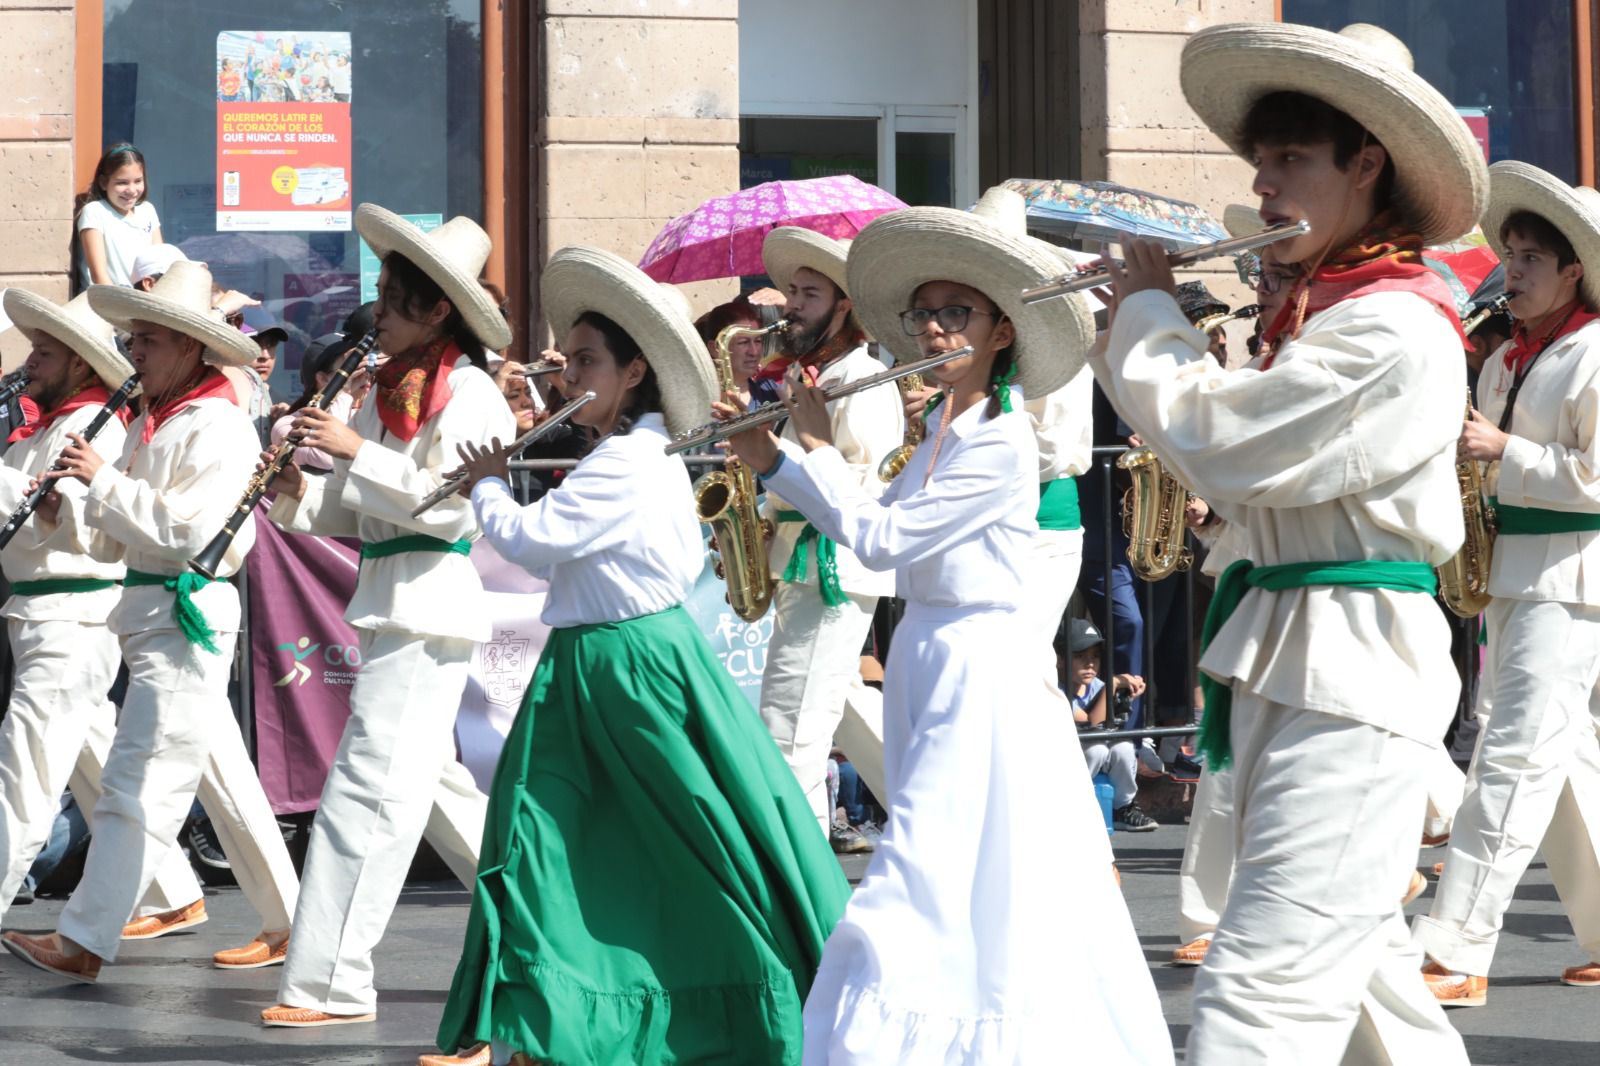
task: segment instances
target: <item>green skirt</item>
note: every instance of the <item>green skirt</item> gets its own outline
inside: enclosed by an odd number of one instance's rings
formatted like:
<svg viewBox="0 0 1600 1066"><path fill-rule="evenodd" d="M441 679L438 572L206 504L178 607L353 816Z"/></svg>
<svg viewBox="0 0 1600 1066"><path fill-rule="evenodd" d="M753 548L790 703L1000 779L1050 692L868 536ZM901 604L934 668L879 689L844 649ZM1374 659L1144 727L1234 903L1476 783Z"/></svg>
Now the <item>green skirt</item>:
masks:
<svg viewBox="0 0 1600 1066"><path fill-rule="evenodd" d="M500 758L491 790L474 898L463 950L437 1039L446 1052L488 1039L563 1066L663 1063L791 1064L801 1061L801 1011L828 935L844 909L849 888L799 786L761 722L721 667L684 609L677 607L638 619L553 630Z"/></svg>

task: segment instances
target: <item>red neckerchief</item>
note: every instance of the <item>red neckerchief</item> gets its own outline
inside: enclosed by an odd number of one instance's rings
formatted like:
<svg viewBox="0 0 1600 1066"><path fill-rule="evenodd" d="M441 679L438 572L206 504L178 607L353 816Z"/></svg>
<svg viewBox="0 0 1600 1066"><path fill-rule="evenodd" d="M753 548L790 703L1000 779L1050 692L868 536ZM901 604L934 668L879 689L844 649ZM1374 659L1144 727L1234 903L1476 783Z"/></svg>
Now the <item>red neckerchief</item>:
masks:
<svg viewBox="0 0 1600 1066"><path fill-rule="evenodd" d="M796 362L800 363L808 383L814 386L821 371L834 360L859 346L865 339L865 334L859 330L845 329L826 340L810 352L800 357L780 355L774 357L760 368L755 376L756 380L782 381L790 367Z"/></svg>
<svg viewBox="0 0 1600 1066"><path fill-rule="evenodd" d="M148 444L161 426L181 410L203 399L222 397L237 405L238 396L230 380L218 370L205 366L203 372L189 388L175 399L159 407L152 407L146 412L141 434L142 443Z"/></svg>
<svg viewBox="0 0 1600 1066"><path fill-rule="evenodd" d="M1514 378L1521 376L1532 359L1564 336L1576 331L1600 316L1583 308L1580 299L1574 299L1571 303L1553 313L1553 324L1537 337L1530 336L1525 323L1519 323L1513 334L1512 345L1505 354L1503 362Z"/></svg>
<svg viewBox="0 0 1600 1066"><path fill-rule="evenodd" d="M386 429L408 443L427 420L442 411L452 394L448 381L449 372L461 355L459 347L449 338L438 338L419 351L389 358L374 377L379 417Z"/></svg>
<svg viewBox="0 0 1600 1066"><path fill-rule="evenodd" d="M88 406L95 405L103 406L109 401L109 391L102 384L92 384L81 389L52 411L39 414L37 418L13 430L7 439L8 443L17 443L47 429L57 421L72 411Z"/></svg>
<svg viewBox="0 0 1600 1066"><path fill-rule="evenodd" d="M1287 301L1263 333L1258 351L1262 354L1261 370L1272 367L1280 340L1295 338L1307 318L1344 301L1379 292L1394 291L1411 292L1439 308L1465 345L1456 304L1445 281L1422 261L1423 241L1420 235L1396 223L1391 212L1385 211L1374 217L1344 248L1329 254L1311 277L1298 279Z"/></svg>

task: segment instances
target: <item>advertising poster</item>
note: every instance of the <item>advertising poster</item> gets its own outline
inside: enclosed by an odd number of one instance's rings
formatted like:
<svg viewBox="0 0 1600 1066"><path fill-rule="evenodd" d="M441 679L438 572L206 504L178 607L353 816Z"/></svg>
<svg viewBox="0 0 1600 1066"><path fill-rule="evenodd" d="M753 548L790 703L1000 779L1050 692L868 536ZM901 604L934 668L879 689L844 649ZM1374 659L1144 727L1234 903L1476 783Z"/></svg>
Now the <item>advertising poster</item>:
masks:
<svg viewBox="0 0 1600 1066"><path fill-rule="evenodd" d="M348 32L224 31L218 35L216 60L217 126L216 231L349 231L352 215L351 46Z"/></svg>

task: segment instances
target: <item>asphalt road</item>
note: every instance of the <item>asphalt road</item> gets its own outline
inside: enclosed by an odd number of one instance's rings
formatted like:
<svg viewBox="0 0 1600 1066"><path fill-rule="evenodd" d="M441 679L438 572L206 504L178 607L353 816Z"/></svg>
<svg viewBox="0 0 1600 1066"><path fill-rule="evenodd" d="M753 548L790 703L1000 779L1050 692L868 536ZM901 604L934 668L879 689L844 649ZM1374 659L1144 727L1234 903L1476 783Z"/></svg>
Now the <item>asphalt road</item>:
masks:
<svg viewBox="0 0 1600 1066"><path fill-rule="evenodd" d="M318 1030L263 1030L256 1020L258 1010L274 1001L278 970L225 974L209 968L210 952L244 942L255 930L253 913L236 890L219 890L207 900L211 921L201 928L153 942L130 945L95 987L65 985L0 954L0 1066L66 1066L86 1063L153 1064L331 1064L409 1066L431 1043L460 945L466 914L466 894L455 884L413 885L401 900L377 957L381 1002L377 1024ZM1472 1061L1479 1066L1596 1066L1600 1061L1600 991L1565 988L1556 980L1562 967L1583 961L1542 864L1536 864L1524 878L1502 940L1486 1008L1451 1012L1451 1020L1465 1034ZM1179 1048L1187 1034L1192 970L1169 968L1183 828L1166 826L1144 835L1118 834L1114 842L1124 874L1124 890L1161 995L1167 1023ZM57 900L11 910L6 925L32 932L50 929L61 906ZM846 872L857 877L865 859L847 859ZM1419 859L1429 867L1443 854L1424 851ZM1411 909L1426 909L1432 888ZM1063 1031L1063 1048L1070 1048L1071 1031Z"/></svg>

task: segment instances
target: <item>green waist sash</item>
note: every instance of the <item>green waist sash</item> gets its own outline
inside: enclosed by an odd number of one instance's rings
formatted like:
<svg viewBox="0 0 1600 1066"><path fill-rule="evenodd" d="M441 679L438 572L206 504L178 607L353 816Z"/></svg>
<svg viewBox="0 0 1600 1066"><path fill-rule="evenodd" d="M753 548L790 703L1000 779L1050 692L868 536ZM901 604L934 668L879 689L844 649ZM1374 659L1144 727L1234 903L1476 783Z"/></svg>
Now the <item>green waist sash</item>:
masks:
<svg viewBox="0 0 1600 1066"><path fill-rule="evenodd" d="M16 595L28 596L99 591L116 587L120 583L111 579L77 578L55 578L13 582L11 587L12 593Z"/></svg>
<svg viewBox="0 0 1600 1066"><path fill-rule="evenodd" d="M193 592L222 579L207 578L197 573L189 572L174 576L145 572L129 568L125 580L125 587L160 586L174 593L173 615L178 628L188 641L213 654L220 654L220 649L215 641L215 632L202 612L192 601Z"/></svg>
<svg viewBox="0 0 1600 1066"><path fill-rule="evenodd" d="M383 541L361 543L360 556L362 560L383 558L405 553L418 552L469 555L471 550L471 540L464 538L454 541L450 541L424 534L409 534Z"/></svg>
<svg viewBox="0 0 1600 1066"><path fill-rule="evenodd" d="M1040 502L1036 517L1040 529L1062 531L1078 529L1082 527L1078 489L1075 477L1068 476L1041 483Z"/></svg>
<svg viewBox="0 0 1600 1066"><path fill-rule="evenodd" d="M803 582L807 574L810 545L815 541L819 589L825 606L834 607L843 605L847 601L839 583L836 556L836 543L822 534L799 512L791 510L779 510L776 515L780 523L805 523L782 576L783 581L793 583Z"/></svg>
<svg viewBox="0 0 1600 1066"><path fill-rule="evenodd" d="M1437 594L1438 584L1435 569L1423 562L1369 560L1293 563L1258 567L1246 559L1231 564L1220 577L1203 623L1200 646L1202 657L1212 641L1237 608L1250 587L1277 591L1316 586L1335 586ZM1231 717L1231 685L1202 672L1200 679L1205 698L1205 711L1197 746L1213 770L1226 769L1232 762L1230 731Z"/></svg>
<svg viewBox="0 0 1600 1066"><path fill-rule="evenodd" d="M1489 503L1496 513L1496 530L1499 535L1525 535L1570 533L1600 530L1600 512L1568 512L1499 504L1497 497L1490 497Z"/></svg>

